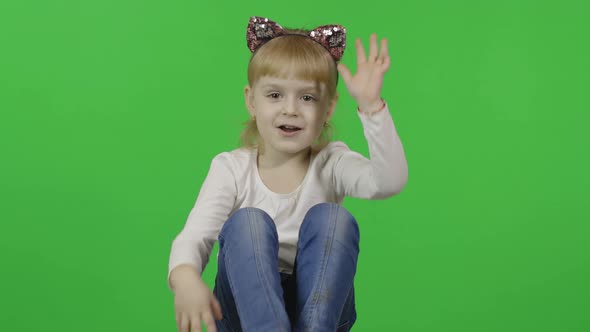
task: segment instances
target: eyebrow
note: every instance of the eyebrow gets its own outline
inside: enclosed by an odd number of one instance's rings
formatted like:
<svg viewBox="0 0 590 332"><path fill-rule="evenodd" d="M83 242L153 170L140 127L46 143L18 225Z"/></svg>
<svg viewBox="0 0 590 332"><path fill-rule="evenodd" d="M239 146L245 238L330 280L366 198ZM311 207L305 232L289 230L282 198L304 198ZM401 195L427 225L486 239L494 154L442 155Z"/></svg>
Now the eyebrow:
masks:
<svg viewBox="0 0 590 332"><path fill-rule="evenodd" d="M262 85L261 89L262 88L264 89L273 88L283 88L281 85L273 83L269 83ZM300 88L299 91L306 90L312 90L317 92L320 90L315 86L311 85L307 85Z"/></svg>

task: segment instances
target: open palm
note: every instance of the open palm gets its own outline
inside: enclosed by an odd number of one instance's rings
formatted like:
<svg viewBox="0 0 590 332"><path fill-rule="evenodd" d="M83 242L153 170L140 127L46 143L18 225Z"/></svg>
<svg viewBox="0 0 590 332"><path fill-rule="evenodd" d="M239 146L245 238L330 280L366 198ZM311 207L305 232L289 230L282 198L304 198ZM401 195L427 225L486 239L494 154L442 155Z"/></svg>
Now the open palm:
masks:
<svg viewBox="0 0 590 332"><path fill-rule="evenodd" d="M361 110L369 110L378 108L381 103L381 91L385 72L389 69L390 61L386 39L382 39L381 44L381 48L379 53L377 47L377 37L374 32L370 38L369 55L367 59L360 37L356 40L357 62L357 73L353 76L348 68L343 64L338 64L337 68L344 81L347 88L350 94L355 100Z"/></svg>

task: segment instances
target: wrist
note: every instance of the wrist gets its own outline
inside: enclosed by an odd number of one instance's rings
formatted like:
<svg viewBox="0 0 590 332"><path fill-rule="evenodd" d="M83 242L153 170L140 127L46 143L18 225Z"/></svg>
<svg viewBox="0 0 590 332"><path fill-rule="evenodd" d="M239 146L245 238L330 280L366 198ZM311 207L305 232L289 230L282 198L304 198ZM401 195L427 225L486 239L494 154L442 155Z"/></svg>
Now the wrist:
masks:
<svg viewBox="0 0 590 332"><path fill-rule="evenodd" d="M369 103L363 104L359 104L357 108L359 112L367 114L375 113L381 111L384 107L385 109L385 101L381 98L379 98L379 100Z"/></svg>
<svg viewBox="0 0 590 332"><path fill-rule="evenodd" d="M189 265L184 265L184 264L175 268L171 271L170 278L170 282L173 289L186 284L193 284L197 281L201 281L201 277L196 267Z"/></svg>

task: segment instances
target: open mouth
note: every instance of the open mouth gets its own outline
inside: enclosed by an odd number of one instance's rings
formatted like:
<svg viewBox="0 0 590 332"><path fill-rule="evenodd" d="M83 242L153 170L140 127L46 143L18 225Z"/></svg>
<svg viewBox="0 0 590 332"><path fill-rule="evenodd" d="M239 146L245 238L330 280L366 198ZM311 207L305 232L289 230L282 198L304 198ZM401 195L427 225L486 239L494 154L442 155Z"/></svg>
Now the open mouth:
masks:
<svg viewBox="0 0 590 332"><path fill-rule="evenodd" d="M302 129L301 128L293 126L284 125L277 127L280 129L284 132L289 133L293 133L298 131Z"/></svg>

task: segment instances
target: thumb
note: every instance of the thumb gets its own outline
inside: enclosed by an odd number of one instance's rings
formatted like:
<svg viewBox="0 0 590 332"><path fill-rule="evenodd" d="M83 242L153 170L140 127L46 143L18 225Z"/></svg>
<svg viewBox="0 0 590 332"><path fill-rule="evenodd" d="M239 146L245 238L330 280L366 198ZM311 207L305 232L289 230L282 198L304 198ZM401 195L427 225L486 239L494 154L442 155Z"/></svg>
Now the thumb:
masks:
<svg viewBox="0 0 590 332"><path fill-rule="evenodd" d="M337 63L337 69L338 71L342 77L346 85L348 86L352 76L350 70L343 64L339 63L338 65Z"/></svg>
<svg viewBox="0 0 590 332"><path fill-rule="evenodd" d="M216 298L214 294L212 297L212 303L214 314L217 320L221 320L223 318L222 313L221 306L217 299Z"/></svg>

